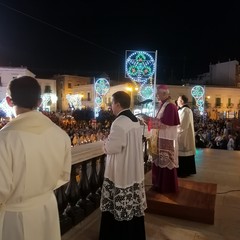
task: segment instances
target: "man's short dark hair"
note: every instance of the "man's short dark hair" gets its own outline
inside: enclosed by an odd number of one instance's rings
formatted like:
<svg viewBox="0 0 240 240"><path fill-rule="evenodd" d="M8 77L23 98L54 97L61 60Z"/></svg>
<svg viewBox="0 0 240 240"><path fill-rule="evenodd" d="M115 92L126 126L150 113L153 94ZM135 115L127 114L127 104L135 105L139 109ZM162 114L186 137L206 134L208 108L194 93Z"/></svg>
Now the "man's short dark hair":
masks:
<svg viewBox="0 0 240 240"><path fill-rule="evenodd" d="M188 99L186 95L181 95L181 97L184 103L188 103Z"/></svg>
<svg viewBox="0 0 240 240"><path fill-rule="evenodd" d="M114 103L119 103L120 105L123 109L130 108L131 99L129 95L130 94L125 93L127 92L122 91L119 91L115 92L112 96Z"/></svg>
<svg viewBox="0 0 240 240"><path fill-rule="evenodd" d="M25 108L32 109L37 108L38 106L39 101L41 97L41 87L37 80L35 78L28 76L21 76L23 77L16 78L11 81L8 86L8 94L11 98L13 102L14 105Z"/></svg>

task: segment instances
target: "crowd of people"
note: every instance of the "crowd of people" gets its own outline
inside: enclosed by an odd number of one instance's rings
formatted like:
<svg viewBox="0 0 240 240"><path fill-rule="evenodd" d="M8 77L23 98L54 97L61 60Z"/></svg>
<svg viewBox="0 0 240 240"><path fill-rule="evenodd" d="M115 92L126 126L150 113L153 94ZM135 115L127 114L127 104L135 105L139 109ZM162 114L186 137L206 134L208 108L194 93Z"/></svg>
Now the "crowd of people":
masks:
<svg viewBox="0 0 240 240"><path fill-rule="evenodd" d="M103 140L108 136L111 123L111 120L102 122L96 122L93 120L89 120L77 121L71 116L71 112L63 112L55 114L56 113L42 112L47 116L64 130L66 131L69 136L70 137L72 146L76 146L79 145L98 141Z"/></svg>
<svg viewBox="0 0 240 240"><path fill-rule="evenodd" d="M93 120L89 120L77 121L72 117L71 112L72 111L52 112L42 111L43 114L49 118L66 132L70 138L72 147L75 146L79 145L98 141L103 140L108 136L110 128L112 122L112 118L108 120L102 122L96 122ZM9 119L4 118L0 118L0 129L5 125L6 125L9 120Z"/></svg>
<svg viewBox="0 0 240 240"><path fill-rule="evenodd" d="M208 118L203 118L198 116L194 116L194 126L195 136L196 148L211 148L215 149L236 150L240 150L240 129L233 124L233 120L227 119L221 119L215 120ZM67 132L71 140L72 146L93 142L105 139L109 133L110 127L113 120L106 121L103 123L88 121L82 121L78 122L74 120L69 111L63 112L42 112L49 118ZM0 129L9 121L4 118L0 118Z"/></svg>
<svg viewBox="0 0 240 240"><path fill-rule="evenodd" d="M239 130L237 125L234 124L234 120L224 119L214 120L206 118L205 120L196 117L194 121L195 129L196 148L211 148L215 149L234 150L240 150L240 130Z"/></svg>

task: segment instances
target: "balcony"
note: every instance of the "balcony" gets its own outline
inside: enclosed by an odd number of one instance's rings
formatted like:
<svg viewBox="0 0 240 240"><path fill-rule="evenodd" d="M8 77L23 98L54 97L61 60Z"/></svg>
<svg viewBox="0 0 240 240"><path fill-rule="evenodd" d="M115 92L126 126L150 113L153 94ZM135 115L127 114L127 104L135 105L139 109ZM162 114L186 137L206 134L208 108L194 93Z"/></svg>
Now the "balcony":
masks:
<svg viewBox="0 0 240 240"><path fill-rule="evenodd" d="M103 151L103 141L99 141L95 142L76 146L72 148L72 164L71 177L70 181L66 184L55 190L55 194L57 199L59 212L61 233L62 235L81 222L85 219L98 208L100 204L101 188L104 176L105 164L105 155ZM145 172L149 171L151 168L151 164L148 160L147 147L147 140L143 137L143 149Z"/></svg>

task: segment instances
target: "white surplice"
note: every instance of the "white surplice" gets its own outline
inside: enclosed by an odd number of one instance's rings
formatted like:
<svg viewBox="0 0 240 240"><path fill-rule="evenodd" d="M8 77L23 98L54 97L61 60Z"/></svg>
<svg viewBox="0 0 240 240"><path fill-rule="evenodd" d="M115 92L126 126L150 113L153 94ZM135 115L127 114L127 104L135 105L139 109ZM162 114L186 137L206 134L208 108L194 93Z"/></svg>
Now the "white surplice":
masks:
<svg viewBox="0 0 240 240"><path fill-rule="evenodd" d="M71 145L69 136L61 128L56 125L47 117L37 111L31 111L19 115L0 130L0 227L0 240L61 240L60 232L58 211L56 198L53 190L69 181L71 168Z"/></svg>

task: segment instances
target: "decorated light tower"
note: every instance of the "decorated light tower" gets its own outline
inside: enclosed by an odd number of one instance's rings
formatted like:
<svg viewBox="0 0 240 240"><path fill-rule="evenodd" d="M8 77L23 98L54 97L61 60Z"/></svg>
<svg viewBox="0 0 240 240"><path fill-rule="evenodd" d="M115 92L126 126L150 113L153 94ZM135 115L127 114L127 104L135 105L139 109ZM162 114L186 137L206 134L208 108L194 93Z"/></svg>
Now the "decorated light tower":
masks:
<svg viewBox="0 0 240 240"><path fill-rule="evenodd" d="M67 100L70 108L72 109L70 110L81 109L82 104L81 101L82 95L78 94L67 94L66 97Z"/></svg>
<svg viewBox="0 0 240 240"><path fill-rule="evenodd" d="M148 106L148 110L147 114L153 116L155 111L155 100L156 78L156 67L157 55L157 51L153 52L139 51L132 51L128 50L127 49L125 59L126 57L125 64L125 71L126 77L130 78L133 82L139 84L140 88L139 89L138 97L140 101L148 100L152 100L152 103Z"/></svg>
<svg viewBox="0 0 240 240"><path fill-rule="evenodd" d="M95 104L94 110L95 118L98 117L99 113L100 110L103 103L103 98L107 93L109 91L110 87L109 81L105 78L98 78L98 79L94 81L95 99L94 106Z"/></svg>
<svg viewBox="0 0 240 240"><path fill-rule="evenodd" d="M42 102L41 106L44 111L50 111L50 107L49 104L50 102L54 104L55 104L57 100L57 96L55 94L49 93L45 93L41 95L42 101Z"/></svg>
<svg viewBox="0 0 240 240"><path fill-rule="evenodd" d="M196 102L196 106L198 107L199 112L201 116L204 114L204 105L205 99L204 101L205 93L204 87L200 86L201 85L198 85L194 86L191 90L191 92L192 98L193 96Z"/></svg>

